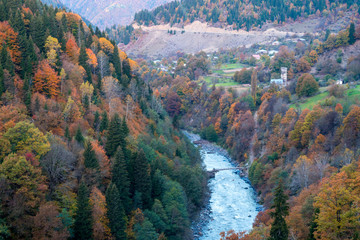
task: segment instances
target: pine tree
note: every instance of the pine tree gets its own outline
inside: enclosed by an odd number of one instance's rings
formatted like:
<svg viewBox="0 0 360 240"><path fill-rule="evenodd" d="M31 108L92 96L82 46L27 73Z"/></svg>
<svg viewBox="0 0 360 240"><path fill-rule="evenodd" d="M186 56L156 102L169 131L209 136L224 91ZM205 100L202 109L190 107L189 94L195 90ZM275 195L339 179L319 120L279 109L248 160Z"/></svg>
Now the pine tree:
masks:
<svg viewBox="0 0 360 240"><path fill-rule="evenodd" d="M0 97L1 95L1 94L5 92L6 88L5 90L4 77L4 73L1 63L0 65Z"/></svg>
<svg viewBox="0 0 360 240"><path fill-rule="evenodd" d="M83 154L84 158L84 164L86 168L90 168L95 169L99 167L99 163L96 157L95 152L92 147L91 143L88 141L85 145L85 150Z"/></svg>
<svg viewBox="0 0 360 240"><path fill-rule="evenodd" d="M0 240L10 239L10 232L6 224L6 222L4 218L3 220L3 215L1 203L1 198L0 201Z"/></svg>
<svg viewBox="0 0 360 240"><path fill-rule="evenodd" d="M69 129L68 125L67 127L66 125L64 137L66 138L68 142L70 142L72 138L71 137Z"/></svg>
<svg viewBox="0 0 360 240"><path fill-rule="evenodd" d="M125 158L121 147L119 147L116 153L112 170L112 181L116 186L120 194L122 203L127 213L129 213L131 208L130 203L129 189L130 185L130 181L129 181L127 168Z"/></svg>
<svg viewBox="0 0 360 240"><path fill-rule="evenodd" d="M127 123L125 117L123 117L122 126L122 130L123 132L125 137L127 137L129 133L129 129L127 125Z"/></svg>
<svg viewBox="0 0 360 240"><path fill-rule="evenodd" d="M97 131L100 123L100 114L97 110L94 115L94 121L93 126L96 131Z"/></svg>
<svg viewBox="0 0 360 240"><path fill-rule="evenodd" d="M113 55L112 53L111 60L112 64L113 63L115 70L116 78L119 80L121 80L122 71L121 66L121 62L119 54L118 48L115 44Z"/></svg>
<svg viewBox="0 0 360 240"><path fill-rule="evenodd" d="M103 131L108 129L109 122L108 121L108 116L106 111L105 111L101 114L101 118L100 129L99 128L100 132L104 132Z"/></svg>
<svg viewBox="0 0 360 240"><path fill-rule="evenodd" d="M269 240L284 240L288 239L288 233L289 233L285 218L289 213L289 206L287 202L288 198L288 196L284 193L282 180L281 179L278 185L275 189L275 193L274 194L275 198L272 207L276 211L271 213L271 217L275 220L274 221L271 227Z"/></svg>
<svg viewBox="0 0 360 240"><path fill-rule="evenodd" d="M123 206L121 200L119 192L115 184L111 183L110 183L109 187L106 192L107 215L107 216L109 220L109 226L111 230L111 232L113 236L117 240L125 240L126 238L126 233L125 233L127 221Z"/></svg>
<svg viewBox="0 0 360 240"><path fill-rule="evenodd" d="M85 46L82 46L80 50L79 61L79 65L84 67L84 70L87 66L88 56L86 52Z"/></svg>
<svg viewBox="0 0 360 240"><path fill-rule="evenodd" d="M43 21L40 15L36 17L34 17L32 21L30 23L30 29L32 38L35 43L42 53L43 51L44 53L44 48L46 37L47 37L45 33L46 31L44 27Z"/></svg>
<svg viewBox="0 0 360 240"><path fill-rule="evenodd" d="M92 231L93 233L92 226L93 222L92 217L92 211L89 200L89 195L88 190L84 183L81 183L78 192L77 203L77 207L75 215L74 230L74 238L78 240L87 240L92 239Z"/></svg>
<svg viewBox="0 0 360 240"><path fill-rule="evenodd" d="M144 208L148 208L151 207L151 195L152 189L150 175L148 160L147 160L143 150L141 149L138 153L133 165L134 169L133 170L133 174L134 180L135 190L141 193L141 197Z"/></svg>
<svg viewBox="0 0 360 240"><path fill-rule="evenodd" d="M82 134L80 126L79 125L76 133L75 138L75 139L78 143L82 143L84 142L84 138Z"/></svg>
<svg viewBox="0 0 360 240"><path fill-rule="evenodd" d="M124 150L125 146L125 138L124 134L122 130L122 122L118 114L115 114L110 122L110 123L107 140L105 148L106 151L108 156L113 156L116 152L117 149L120 145Z"/></svg>
<svg viewBox="0 0 360 240"><path fill-rule="evenodd" d="M355 25L353 22L350 24L349 33L349 44L351 45L355 43L356 42L355 33Z"/></svg>
<svg viewBox="0 0 360 240"><path fill-rule="evenodd" d="M11 58L10 54L7 49L6 47L3 47L0 54L1 61L1 65L4 67L2 68L8 70L11 76L14 76L15 74L15 66Z"/></svg>

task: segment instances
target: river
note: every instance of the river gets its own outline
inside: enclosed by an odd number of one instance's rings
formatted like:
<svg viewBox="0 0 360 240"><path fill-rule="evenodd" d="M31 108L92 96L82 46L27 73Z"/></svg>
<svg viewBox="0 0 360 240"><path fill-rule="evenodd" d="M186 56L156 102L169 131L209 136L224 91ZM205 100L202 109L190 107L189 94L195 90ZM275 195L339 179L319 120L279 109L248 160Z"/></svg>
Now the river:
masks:
<svg viewBox="0 0 360 240"><path fill-rule="evenodd" d="M199 219L193 223L192 227L194 234L194 239L205 240L213 240L220 239L220 233L224 231L233 230L236 232L244 231L248 231L252 229L252 225L258 212L262 207L256 201L256 193L246 178L241 178L238 170L226 170L215 173L215 178L211 178L208 183L210 194L210 198L206 207L201 211ZM204 165L206 170L232 168L234 166L224 149L209 143L202 145L200 152L202 156ZM185 132L192 142L200 140L200 136Z"/></svg>

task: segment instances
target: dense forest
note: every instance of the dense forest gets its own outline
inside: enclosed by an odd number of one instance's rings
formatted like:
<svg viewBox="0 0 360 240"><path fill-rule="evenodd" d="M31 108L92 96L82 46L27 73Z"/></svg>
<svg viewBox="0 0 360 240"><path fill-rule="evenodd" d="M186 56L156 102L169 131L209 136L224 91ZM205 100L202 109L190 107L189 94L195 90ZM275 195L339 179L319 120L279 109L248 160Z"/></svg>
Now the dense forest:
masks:
<svg viewBox="0 0 360 240"><path fill-rule="evenodd" d="M191 237L190 219L202 205L206 183L199 153L173 124L169 116L153 93L148 83L136 74L137 63L130 59L102 32L85 24L79 15L44 5L39 0L0 0L0 210L0 239L182 239Z"/></svg>
<svg viewBox="0 0 360 240"><path fill-rule="evenodd" d="M331 13L338 13L354 6L356 11L360 11L356 4L358 4L358 0L308 0L304 1L300 0L293 0L289 1L281 0L254 0L250 1L238 0L184 0L180 1L174 1L156 8L152 11L145 10L141 11L135 15L134 20L139 23L146 25L166 23L175 24L184 24L191 23L197 20L209 22L213 24L226 24L231 26L235 29L244 29L249 30L253 27L260 27L270 20L272 22L283 23L290 20L296 20L301 17L308 17L317 14L328 15Z"/></svg>
<svg viewBox="0 0 360 240"><path fill-rule="evenodd" d="M197 132L205 139L223 146L237 163L245 168L264 208L258 215L252 231L219 233L220 239L358 239L360 235L359 209L360 199L360 100L355 95L360 77L360 55L355 51L360 45L360 27L351 22L347 28L335 34L328 31L316 36L305 36L309 41L298 41L295 47L281 46L275 56L264 55L258 60L253 58L250 51L240 48L219 53L218 62L231 58L250 66L233 74L234 81L249 85L249 91L240 93L231 88L216 87L201 80L203 76L211 73L213 64L206 53L181 54L172 73L155 69L147 61L130 59L105 32L86 24L80 16L62 9L50 7L37 0L0 0L0 239L170 239L192 239L191 222L203 206L206 194L208 177L203 167L199 152L182 133L181 129ZM150 25L162 22L183 23L197 19L232 24L237 28L248 28L260 25L269 20L279 22L349 8L357 8L356 1L236 1L197 1L171 2L150 12L143 11L138 14L136 20ZM287 67L289 84L284 87L267 84L272 77L279 77L280 67ZM305 105L311 97L327 95L314 105ZM127 26L126 30L129 38L133 29ZM339 78L346 84L334 84ZM163 58L162 62L174 62Z"/></svg>

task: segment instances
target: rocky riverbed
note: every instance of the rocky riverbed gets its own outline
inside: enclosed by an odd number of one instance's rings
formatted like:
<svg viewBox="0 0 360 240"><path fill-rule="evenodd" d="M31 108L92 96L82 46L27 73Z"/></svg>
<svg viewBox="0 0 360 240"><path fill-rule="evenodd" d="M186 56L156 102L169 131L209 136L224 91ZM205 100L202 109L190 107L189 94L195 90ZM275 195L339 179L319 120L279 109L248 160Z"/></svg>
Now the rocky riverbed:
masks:
<svg viewBox="0 0 360 240"><path fill-rule="evenodd" d="M239 170L224 170L216 173L214 178L210 179L208 183L210 194L208 201L197 220L192 224L193 235L194 239L205 240L212 240L220 238L219 234L224 231L233 230L237 232L250 230L257 214L262 208L256 201L256 191L252 188L248 179L240 176ZM206 170L210 171L214 169L223 169L235 167L230 158L227 151L213 144L201 140L198 135L185 132L192 142L198 143L203 160L204 166Z"/></svg>

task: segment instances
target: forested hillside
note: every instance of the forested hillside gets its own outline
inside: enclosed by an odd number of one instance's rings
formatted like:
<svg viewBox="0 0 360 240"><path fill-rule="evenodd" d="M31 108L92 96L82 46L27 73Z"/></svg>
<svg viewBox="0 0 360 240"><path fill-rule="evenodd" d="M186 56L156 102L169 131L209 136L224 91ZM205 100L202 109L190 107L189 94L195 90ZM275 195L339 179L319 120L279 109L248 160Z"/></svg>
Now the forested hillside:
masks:
<svg viewBox="0 0 360 240"><path fill-rule="evenodd" d="M130 59L97 28L87 27L79 15L44 5L36 0L0 0L0 204L0 239L187 239L191 237L190 218L201 207L206 184L206 180L198 151L189 142L178 129L173 127L171 120L159 101L153 94L149 84L136 74L137 63Z"/></svg>
<svg viewBox="0 0 360 240"><path fill-rule="evenodd" d="M143 78L149 79L155 89L153 94L161 99L170 115L183 127L201 133L202 137L226 147L236 161L248 169L249 178L256 189L266 210L259 213L253 229L249 234L235 232L223 233L223 239L344 239L356 239L360 232L360 226L357 217L359 213L359 176L360 112L358 87L360 76L360 54L353 51L346 62L340 66L343 54L338 60L325 58L331 52L346 52L359 44L360 28L352 24L337 34L327 34L311 41L308 46L298 42L294 51L282 45L279 52L271 59L265 55L257 62L254 58L253 68L245 68L234 75L251 85L250 91L239 94L235 89L210 86L197 80L207 71L202 63L206 63L207 55L203 53L182 56L178 61L173 78L162 71L149 71L146 65L139 65ZM285 88L269 84L266 76L279 74L280 66L287 66L290 84ZM300 106L312 100L312 96L321 98L309 108ZM348 85L335 84L333 79L343 79ZM224 52L224 57L237 56L235 52ZM332 67L320 61L337 62ZM244 56L239 59L245 59L244 50L239 50ZM330 71L336 65L336 72ZM284 235L277 238L279 232ZM326 87L319 89L319 84Z"/></svg>
<svg viewBox="0 0 360 240"><path fill-rule="evenodd" d="M167 3L172 0L134 0L130 1L122 0L76 0L78 1L70 0L45 0L48 1L55 1L59 2L74 12L79 14L83 17L87 19L93 24L98 26L101 28L109 27L113 25L125 25L130 24L133 20L134 14L139 11L145 9L151 10L152 9L163 4Z"/></svg>
<svg viewBox="0 0 360 240"><path fill-rule="evenodd" d="M313 15L322 15L327 16L331 14L341 14L348 9L353 8L354 11L360 11L357 4L359 4L357 0L308 0L304 1L300 0L292 0L288 1L282 0L254 0L250 1L238 0L184 0L180 1L174 1L156 8L152 11L144 10L136 14L134 20L140 24L149 25L155 24L170 23L171 25L192 23L196 20L205 21L218 26L230 25L235 29L245 29L249 30L253 27L260 27L269 21L279 23L296 20L301 17L307 18Z"/></svg>

